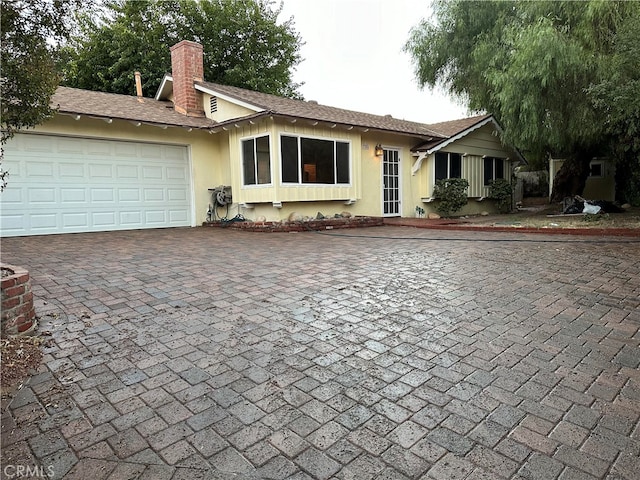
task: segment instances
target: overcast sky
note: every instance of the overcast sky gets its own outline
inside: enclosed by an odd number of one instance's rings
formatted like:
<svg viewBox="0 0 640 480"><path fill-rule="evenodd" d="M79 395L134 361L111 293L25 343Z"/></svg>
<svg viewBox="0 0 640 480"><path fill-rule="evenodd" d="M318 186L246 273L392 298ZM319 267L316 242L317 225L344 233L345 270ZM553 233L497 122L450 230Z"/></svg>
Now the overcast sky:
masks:
<svg viewBox="0 0 640 480"><path fill-rule="evenodd" d="M410 56L401 51L408 38L410 29L430 13L428 0L283 0L284 5L281 20L293 17L296 31L300 34L305 44L300 50L304 61L298 66L293 81L304 84L300 89L306 100L315 100L322 104L380 115L390 114L396 118L428 123L450 120L468 116L467 108L442 93L420 90L414 77Z"/></svg>

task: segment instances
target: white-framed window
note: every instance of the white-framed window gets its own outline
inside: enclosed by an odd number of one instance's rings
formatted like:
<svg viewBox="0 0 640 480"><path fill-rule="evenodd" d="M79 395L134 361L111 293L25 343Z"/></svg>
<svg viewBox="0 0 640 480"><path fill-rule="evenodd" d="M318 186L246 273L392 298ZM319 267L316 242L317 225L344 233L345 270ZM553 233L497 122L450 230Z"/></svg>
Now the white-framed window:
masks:
<svg viewBox="0 0 640 480"><path fill-rule="evenodd" d="M282 184L312 184L341 185L350 184L351 178L351 150L349 141L306 137L286 134L280 136Z"/></svg>
<svg viewBox="0 0 640 480"><path fill-rule="evenodd" d="M243 139L241 141L242 169L243 175L243 185L263 185L271 183L271 168L270 139L269 135L264 135L255 137Z"/></svg>
<svg viewBox="0 0 640 480"><path fill-rule="evenodd" d="M604 162L602 161L591 161L590 164L590 169L589 176L595 178L602 178L604 175Z"/></svg>
<svg viewBox="0 0 640 480"><path fill-rule="evenodd" d="M462 178L462 154L446 152L435 152L435 181L450 178Z"/></svg>
<svg viewBox="0 0 640 480"><path fill-rule="evenodd" d="M483 157L483 164L484 186L490 186L492 181L498 179L504 179L504 159L500 158L492 157Z"/></svg>

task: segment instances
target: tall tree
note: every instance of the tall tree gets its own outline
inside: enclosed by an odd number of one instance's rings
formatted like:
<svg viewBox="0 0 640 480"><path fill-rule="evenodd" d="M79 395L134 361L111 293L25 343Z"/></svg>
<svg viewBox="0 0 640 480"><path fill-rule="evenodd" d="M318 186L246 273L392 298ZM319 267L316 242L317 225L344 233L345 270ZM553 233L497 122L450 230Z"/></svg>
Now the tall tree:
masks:
<svg viewBox="0 0 640 480"><path fill-rule="evenodd" d="M145 1L127 0L111 0L100 15L80 18L81 32L67 49L63 68L65 85L81 88L127 94L134 93L133 73L137 70L142 74L144 91L150 96L155 93L165 73L170 71L170 47L182 40L192 40L201 43L204 49L205 76L207 80L284 96L299 97L298 86L292 79L293 69L299 64L301 40L294 28L292 19L279 23L280 7L275 8L273 0L149 0Z"/></svg>
<svg viewBox="0 0 640 480"><path fill-rule="evenodd" d="M607 101L605 96L598 97L591 87L611 78L612 59L618 34L629 19L640 17L640 3L594 0L582 2L564 1L483 1L437 0L434 4L434 20L422 22L412 30L405 48L413 57L416 75L421 85L443 86L450 92L467 100L471 109L491 111L504 128L503 140L524 150L531 159L544 161L550 153L568 158L554 181L553 201L582 192L589 172L589 161L612 142L619 141L603 119L602 111ZM637 30L629 35L638 35Z"/></svg>
<svg viewBox="0 0 640 480"><path fill-rule="evenodd" d="M602 116L607 132L614 139L613 148L619 161L616 169L617 199L640 206L640 33L640 16L626 18L616 36L608 76L604 76L601 83L593 85L589 90Z"/></svg>
<svg viewBox="0 0 640 480"><path fill-rule="evenodd" d="M19 129L33 127L41 123L52 115L50 99L58 85L60 79L53 60L58 43L66 38L70 30L69 11L79 6L81 0L57 0L53 1L31 0L3 0L0 7L0 53L1 57L0 90L0 146L5 144ZM0 190L4 189L7 173L0 168ZM0 149L0 163L3 157Z"/></svg>

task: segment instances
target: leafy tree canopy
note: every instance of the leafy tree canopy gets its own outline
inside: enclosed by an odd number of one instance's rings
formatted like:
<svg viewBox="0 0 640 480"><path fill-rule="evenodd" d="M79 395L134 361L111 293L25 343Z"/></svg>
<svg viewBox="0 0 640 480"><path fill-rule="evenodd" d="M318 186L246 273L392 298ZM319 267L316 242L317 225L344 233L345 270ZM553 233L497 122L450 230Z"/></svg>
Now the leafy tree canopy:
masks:
<svg viewBox="0 0 640 480"><path fill-rule="evenodd" d="M41 123L53 114L49 104L50 99L58 85L60 78L56 71L53 59L58 43L66 38L70 29L69 12L80 5L80 0L54 0L50 1L34 0L3 0L0 7L0 53L1 57L0 90L0 111L1 135L0 144L5 144L19 129L33 127ZM0 170L0 189L4 188L6 172Z"/></svg>
<svg viewBox="0 0 640 480"><path fill-rule="evenodd" d="M133 75L136 70L141 72L145 94L154 95L163 77L171 68L169 48L182 40L193 40L203 45L205 80L290 97L299 97L298 86L292 80L293 69L302 61L299 52L302 40L294 28L292 19L278 23L281 7L275 8L272 0L150 0L146 1L126 0L110 0L101 11L80 17L80 31L61 58L65 84L73 87L117 93L130 94L135 92Z"/></svg>
<svg viewBox="0 0 640 480"><path fill-rule="evenodd" d="M412 30L405 48L413 57L416 76L422 86L442 86L454 95L465 99L472 110L484 110L493 113L504 128L503 140L524 150L530 159L544 161L550 153L567 156L564 171L568 181L578 179L577 184L565 185L557 196L580 193L588 174L588 161L596 154L602 154L601 147L624 143L635 137L638 152L640 80L638 64L640 2L589 0L581 2L567 1L481 1L435 0L433 21L423 21Z"/></svg>

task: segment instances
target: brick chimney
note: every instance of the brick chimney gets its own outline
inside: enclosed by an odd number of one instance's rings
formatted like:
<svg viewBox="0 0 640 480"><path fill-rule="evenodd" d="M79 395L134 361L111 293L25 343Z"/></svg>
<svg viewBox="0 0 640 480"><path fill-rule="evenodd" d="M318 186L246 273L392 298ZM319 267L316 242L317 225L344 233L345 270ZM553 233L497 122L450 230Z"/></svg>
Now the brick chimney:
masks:
<svg viewBox="0 0 640 480"><path fill-rule="evenodd" d="M174 107L176 111L188 116L204 116L204 112L202 102L202 94L195 89L194 82L203 80L203 46L195 42L184 40L170 48L171 54L174 102Z"/></svg>

